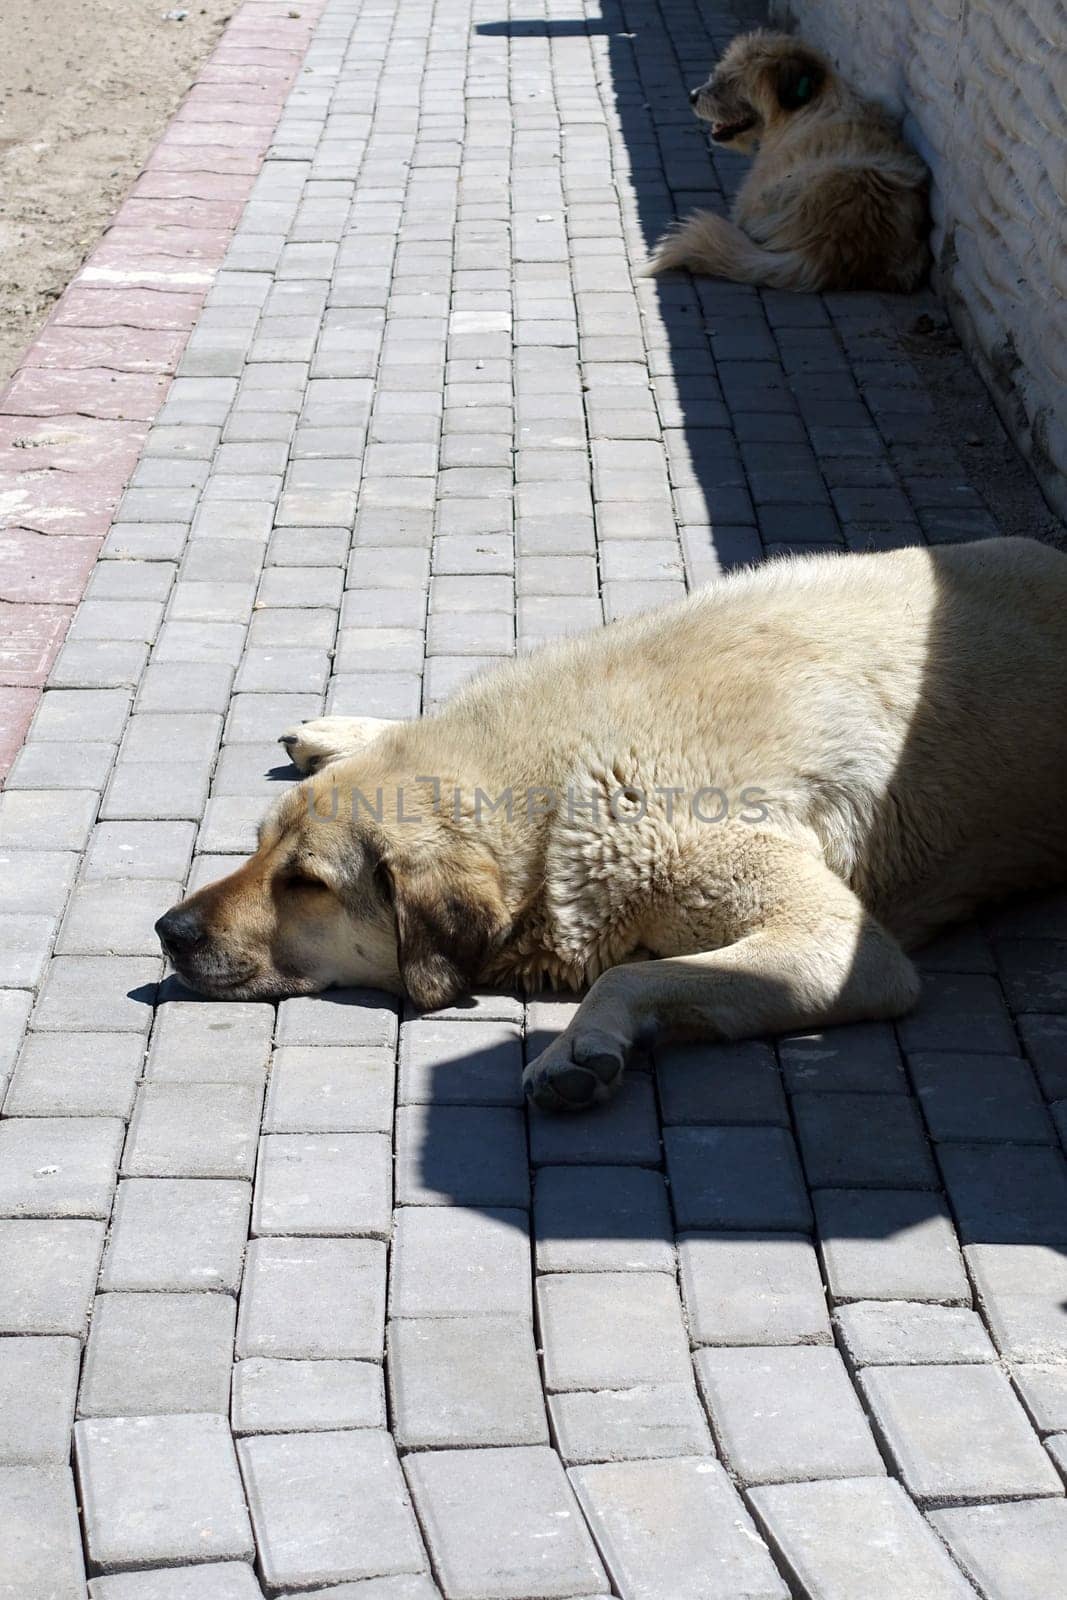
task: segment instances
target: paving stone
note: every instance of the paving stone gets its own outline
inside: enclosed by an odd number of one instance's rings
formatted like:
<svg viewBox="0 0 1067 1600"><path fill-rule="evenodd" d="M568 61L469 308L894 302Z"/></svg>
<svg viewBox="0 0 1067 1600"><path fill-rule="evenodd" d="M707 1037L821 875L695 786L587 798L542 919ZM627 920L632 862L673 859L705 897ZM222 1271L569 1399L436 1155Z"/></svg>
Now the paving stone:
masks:
<svg viewBox="0 0 1067 1600"><path fill-rule="evenodd" d="M968 1267L973 1277L978 1302L1000 1354L1006 1359L1023 1362L1067 1362L1067 1254L1060 1247L988 1244L971 1244L965 1250Z"/></svg>
<svg viewBox="0 0 1067 1600"><path fill-rule="evenodd" d="M252 1220L253 1233L316 1236L365 1236L388 1239L392 1227L392 1155L390 1141L384 1133L330 1133L306 1134L266 1134L260 1142Z"/></svg>
<svg viewBox="0 0 1067 1600"><path fill-rule="evenodd" d="M36 913L58 918L66 903L79 861L72 851L6 851L2 864L4 869L0 889L0 909L11 912Z"/></svg>
<svg viewBox="0 0 1067 1600"><path fill-rule="evenodd" d="M1021 1364L1011 1368L1011 1376L1036 1429L1043 1435L1067 1430L1067 1366L1050 1364Z"/></svg>
<svg viewBox="0 0 1067 1600"><path fill-rule="evenodd" d="M184 1413L227 1413L232 1360L235 1306L231 1297L218 1294L170 1294L154 1293L110 1293L96 1297L78 1403L78 1416L141 1416Z"/></svg>
<svg viewBox="0 0 1067 1600"><path fill-rule="evenodd" d="M741 1044L691 1045L669 1045L655 1049L656 1073L664 1124L707 1124L756 1123L788 1125L789 1116L772 1047L754 1040Z"/></svg>
<svg viewBox="0 0 1067 1600"><path fill-rule="evenodd" d="M540 1276L536 1284L539 1325L544 1352L545 1385L550 1392L634 1387L663 1381L684 1382L689 1374L688 1347L675 1278L663 1273L567 1274Z"/></svg>
<svg viewBox="0 0 1067 1600"><path fill-rule="evenodd" d="M676 1221L680 1228L763 1229L804 1232L810 1227L810 1211L792 1139L785 1129L754 1127L676 1127L663 1130Z"/></svg>
<svg viewBox="0 0 1067 1600"><path fill-rule="evenodd" d="M723 1458L733 1475L745 1484L883 1475L885 1467L837 1350L798 1346L755 1349L703 1348L695 1356L696 1373Z"/></svg>
<svg viewBox="0 0 1067 1600"><path fill-rule="evenodd" d="M31 736L34 741L55 741L64 745L73 740L103 741L116 744L121 737L129 713L130 695L126 690L71 690L47 689L40 700L31 729ZM96 568L94 583L109 569L106 565Z"/></svg>
<svg viewBox="0 0 1067 1600"><path fill-rule="evenodd" d="M232 1425L236 1434L304 1433L359 1428L384 1428L387 1422L382 1368L372 1362L345 1360L279 1360L252 1358L238 1362L233 1371Z"/></svg>
<svg viewBox="0 0 1067 1600"><path fill-rule="evenodd" d="M284 1001L278 1010L277 1043L282 1045L395 1046L397 1030L395 1003L374 991L334 989L322 995Z"/></svg>
<svg viewBox="0 0 1067 1600"><path fill-rule="evenodd" d="M263 1088L244 1083L193 1083L146 1082L139 1089L121 1168L125 1177L251 1178L253 1172Z"/></svg>
<svg viewBox="0 0 1067 1600"><path fill-rule="evenodd" d="M566 1466L598 1462L714 1454L708 1426L691 1382L657 1383L626 1389L562 1393L549 1396L549 1407L557 1448Z"/></svg>
<svg viewBox="0 0 1067 1600"><path fill-rule="evenodd" d="M84 881L153 879L169 882L182 880L188 868L195 836L195 826L190 822L104 822L94 829L83 868Z"/></svg>
<svg viewBox="0 0 1067 1600"><path fill-rule="evenodd" d="M257 796L252 798L221 796L208 799L199 831L196 836L198 850L203 853L238 853L245 858L256 849L257 832L265 807L264 798Z"/></svg>
<svg viewBox="0 0 1067 1600"><path fill-rule="evenodd" d="M75 889L55 945L56 953L62 955L132 955L157 956L161 947L154 926L159 917L183 895L181 881L160 879L115 879L82 883Z"/></svg>
<svg viewBox="0 0 1067 1600"><path fill-rule="evenodd" d="M1031 1015L1019 1016L1018 1025L1024 1047L1037 1075L1046 1098L1052 1101L1067 1097L1067 1017Z"/></svg>
<svg viewBox="0 0 1067 1600"><path fill-rule="evenodd" d="M99 790L105 786L115 755L115 747L111 744L84 741L66 744L45 741L25 743L6 778L6 790Z"/></svg>
<svg viewBox="0 0 1067 1600"><path fill-rule="evenodd" d="M853 1367L985 1363L996 1359L996 1354L979 1317L967 1308L896 1301L862 1301L839 1307L834 1318L841 1347Z"/></svg>
<svg viewBox="0 0 1067 1600"><path fill-rule="evenodd" d="M704 1456L668 1460L624 1462L575 1467L569 1474L617 1592L650 1600L786 1600L787 1590L742 1501L721 1465Z"/></svg>
<svg viewBox="0 0 1067 1600"><path fill-rule="evenodd" d="M930 1513L930 1520L966 1573L990 1600L1045 1600L1057 1590L1067 1555L1067 1503L1059 1499L954 1507Z"/></svg>
<svg viewBox="0 0 1067 1600"><path fill-rule="evenodd" d="M247 1250L237 1333L237 1355L243 1357L380 1360L383 1353L386 1255L385 1245L373 1239L253 1239Z"/></svg>
<svg viewBox="0 0 1067 1600"><path fill-rule="evenodd" d="M140 641L106 640L71 641L64 645L52 668L50 683L57 688L81 689L134 688L140 679L148 657L148 644Z"/></svg>
<svg viewBox="0 0 1067 1600"><path fill-rule="evenodd" d="M519 1027L506 1021L439 1022L425 1019L403 1025L400 1037L399 1103L405 1104L521 1106L522 1039Z"/></svg>
<svg viewBox="0 0 1067 1600"><path fill-rule="evenodd" d="M738 1232L681 1235L678 1242L681 1284L691 1341L694 1345L751 1346L774 1345L821 1345L831 1343L830 1324L815 1250L806 1237L784 1234L770 1239Z"/></svg>
<svg viewBox="0 0 1067 1600"><path fill-rule="evenodd" d="M908 1059L918 1098L932 1136L940 1141L1053 1144L1054 1132L1028 1063L1006 1056L963 1055L939 1052L914 1054Z"/></svg>
<svg viewBox="0 0 1067 1600"><path fill-rule="evenodd" d="M396 1118L396 1188L399 1205L466 1205L522 1207L529 1205L529 1184L523 1116L516 1108L444 1105L400 1105Z"/></svg>
<svg viewBox="0 0 1067 1600"><path fill-rule="evenodd" d="M54 1334L84 1339L105 1230L103 1223L87 1220L56 1219L42 1220L0 1220L0 1254L6 1266L0 1289L0 1334Z"/></svg>
<svg viewBox="0 0 1067 1600"><path fill-rule="evenodd" d="M393 1430L399 1446L404 1450L468 1446L547 1444L548 1433L537 1357L529 1317L394 1319L389 1328L388 1358Z"/></svg>
<svg viewBox="0 0 1067 1600"><path fill-rule="evenodd" d="M535 1260L538 1272L674 1271L673 1238L666 1186L660 1173L637 1167L541 1167L536 1174L534 1205Z"/></svg>
<svg viewBox="0 0 1067 1600"><path fill-rule="evenodd" d="M4 1420L0 1443L0 1467L31 1464L65 1466L69 1459L70 1439L81 1354L78 1342L73 1338L11 1337L0 1339L0 1413Z"/></svg>
<svg viewBox="0 0 1067 1600"><path fill-rule="evenodd" d="M99 797L94 790L10 790L0 795L0 834L7 850L82 850L87 842L98 807Z"/></svg>
<svg viewBox="0 0 1067 1600"><path fill-rule="evenodd" d="M458 1600L521 1600L527 1596L566 1596L605 1589L604 1571L557 1456L546 1446L484 1450L442 1450L407 1456L405 1469L434 1565L446 1593ZM480 1508L477 1518L470 1514L473 1506Z"/></svg>
<svg viewBox="0 0 1067 1600"><path fill-rule="evenodd" d="M266 1133L390 1132L395 1071L392 1052L382 1048L287 1047L275 1051L268 1088L263 1127Z"/></svg>
<svg viewBox="0 0 1067 1600"><path fill-rule="evenodd" d="M221 713L225 711L234 674L232 666L225 662L211 660L174 662L159 658L150 662L141 680L137 698L137 712L152 713L188 712L193 713Z"/></svg>
<svg viewBox="0 0 1067 1600"><path fill-rule="evenodd" d="M162 962L154 959L99 956L58 956L51 962L32 1018L37 1030L123 1032L146 1033L151 1021L151 1010Z"/></svg>
<svg viewBox="0 0 1067 1600"><path fill-rule="evenodd" d="M46 970L55 929L55 919L50 916L36 915L0 914L0 983L3 987L36 988Z"/></svg>
<svg viewBox="0 0 1067 1600"><path fill-rule="evenodd" d="M274 1010L269 1004L197 1001L193 1003L166 1003L157 1009L146 1067L146 1077L155 1081L175 1083L241 1082L261 1086L266 1076L274 1024Z"/></svg>
<svg viewBox="0 0 1067 1600"><path fill-rule="evenodd" d="M942 1145L939 1155L948 1194L958 1219L961 1237L965 1243L998 1244L1067 1244L1067 1161L1061 1151L1032 1146Z"/></svg>
<svg viewBox="0 0 1067 1600"><path fill-rule="evenodd" d="M972 1590L898 1483L869 1477L846 1480L761 1486L747 1495L765 1537L800 1593L818 1600L852 1600L861 1593L865 1600L970 1600Z"/></svg>
<svg viewBox="0 0 1067 1600"><path fill-rule="evenodd" d="M262 1592L250 1566L236 1562L212 1563L203 1565L117 1574L92 1580L89 1586L89 1600L261 1600Z"/></svg>
<svg viewBox="0 0 1067 1600"><path fill-rule="evenodd" d="M825 1190L813 1196L821 1254L830 1294L836 1302L856 1300L901 1300L968 1305L971 1294L946 1206L939 1196L917 1191Z"/></svg>
<svg viewBox="0 0 1067 1600"><path fill-rule="evenodd" d="M35 1465L0 1466L0 1547L4 1552L4 1587L12 1600L28 1600L32 1596L47 1596L47 1600L85 1600L85 1570L73 1479L69 1466Z"/></svg>
<svg viewBox="0 0 1067 1600"><path fill-rule="evenodd" d="M919 1003L915 1010L896 1025L904 1052L935 1050L962 1052L1017 1054L1017 1041L999 984L991 977L953 974L930 974L925 977Z"/></svg>
<svg viewBox="0 0 1067 1600"><path fill-rule="evenodd" d="M378 1578L334 1586L314 1591L317 1600L441 1600L441 1592L426 1573L402 1576ZM293 1595L289 1594L282 1600L293 1600Z"/></svg>
<svg viewBox="0 0 1067 1600"><path fill-rule="evenodd" d="M661 1160L659 1129L652 1084L647 1074L631 1071L611 1101L586 1116L571 1118L533 1112L529 1118L530 1159L534 1166L566 1164L635 1164L658 1166Z"/></svg>
<svg viewBox="0 0 1067 1600"><path fill-rule="evenodd" d="M21 1118L6 1117L0 1124L0 1217L95 1218L108 1220L125 1128L120 1118L35 1117Z"/></svg>
<svg viewBox="0 0 1067 1600"><path fill-rule="evenodd" d="M99 1283L102 1290L167 1292L222 1290L235 1295L240 1281L252 1188L247 1182L219 1179L124 1178L118 1185L108 1242Z"/></svg>
<svg viewBox="0 0 1067 1600"><path fill-rule="evenodd" d="M364 1430L246 1437L240 1441L238 1449L257 1538L259 1564L267 1586L274 1591L294 1583L300 1587L425 1570L426 1559L391 1437L382 1431Z"/></svg>
<svg viewBox="0 0 1067 1600"><path fill-rule="evenodd" d="M804 1092L793 1094L792 1103L803 1162L809 1183L814 1187L903 1189L908 1188L937 1188L938 1178L915 1104L904 1095L828 1094Z"/></svg>
<svg viewBox="0 0 1067 1600"><path fill-rule="evenodd" d="M867 1367L859 1376L864 1397L907 1489L922 1506L1063 1493L1063 1485L1035 1435L1004 1374L992 1366Z"/></svg>
<svg viewBox="0 0 1067 1600"><path fill-rule="evenodd" d="M250 1559L253 1553L252 1537L229 1430L223 1417L191 1415L86 1419L75 1425L75 1448L90 1568L98 1572L209 1559Z"/></svg>
<svg viewBox="0 0 1067 1600"><path fill-rule="evenodd" d="M527 1217L525 1211L452 1207L401 1207L396 1211L390 1289L390 1316L395 1317L451 1317L490 1314L531 1316L530 1259Z"/></svg>

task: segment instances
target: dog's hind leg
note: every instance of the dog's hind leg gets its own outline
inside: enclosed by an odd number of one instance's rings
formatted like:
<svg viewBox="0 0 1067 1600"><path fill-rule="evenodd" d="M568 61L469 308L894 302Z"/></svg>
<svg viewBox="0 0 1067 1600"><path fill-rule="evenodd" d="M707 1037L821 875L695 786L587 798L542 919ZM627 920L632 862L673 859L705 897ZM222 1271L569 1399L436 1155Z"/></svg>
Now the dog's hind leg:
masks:
<svg viewBox="0 0 1067 1600"><path fill-rule="evenodd" d="M657 246L648 269L651 275L674 269L687 269L694 273L722 277L733 281L786 290L813 291L825 286L815 265L797 250L775 251L761 247L731 221L712 212L697 212L666 234Z"/></svg>
<svg viewBox="0 0 1067 1600"><path fill-rule="evenodd" d="M817 858L795 846L782 845L791 857L789 891L762 926L719 950L612 968L594 983L567 1031L527 1068L523 1082L528 1099L548 1110L580 1109L608 1097L618 1085L630 1049L659 1037L733 1040L903 1014L916 1002L919 988L917 973L899 945L864 908L852 891Z"/></svg>
<svg viewBox="0 0 1067 1600"><path fill-rule="evenodd" d="M311 774L332 761L358 753L388 728L396 725L395 720L364 717L327 716L304 722L281 735L278 742L285 748L292 762L302 773Z"/></svg>

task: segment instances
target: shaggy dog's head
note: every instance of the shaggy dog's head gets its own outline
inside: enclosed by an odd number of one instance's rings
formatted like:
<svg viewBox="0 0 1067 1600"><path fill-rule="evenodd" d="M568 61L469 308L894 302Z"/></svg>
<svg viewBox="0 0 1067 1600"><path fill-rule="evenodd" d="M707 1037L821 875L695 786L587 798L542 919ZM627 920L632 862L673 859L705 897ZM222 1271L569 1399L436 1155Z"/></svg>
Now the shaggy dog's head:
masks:
<svg viewBox="0 0 1067 1600"><path fill-rule="evenodd" d="M449 1004L473 985L511 921L505 911L499 870L484 842L437 803L426 779L401 780L368 755L332 764L283 797L261 825L257 852L233 874L200 890L165 914L155 928L178 975L193 989L217 999L264 999L314 993L332 986L366 986L407 992L418 1005L430 1009Z"/></svg>
<svg viewBox="0 0 1067 1600"><path fill-rule="evenodd" d="M698 117L710 123L713 140L744 152L752 148L773 128L820 100L833 76L828 61L811 47L785 34L758 31L734 39L704 85L691 91L690 100Z"/></svg>

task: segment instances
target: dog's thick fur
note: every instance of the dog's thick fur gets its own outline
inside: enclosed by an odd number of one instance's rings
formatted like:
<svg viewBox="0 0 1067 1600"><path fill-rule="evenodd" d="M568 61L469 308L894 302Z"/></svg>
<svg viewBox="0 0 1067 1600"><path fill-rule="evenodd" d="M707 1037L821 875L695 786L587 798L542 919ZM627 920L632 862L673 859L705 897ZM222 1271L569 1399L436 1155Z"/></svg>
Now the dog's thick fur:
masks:
<svg viewBox="0 0 1067 1600"><path fill-rule="evenodd" d="M822 54L790 36L760 31L734 39L707 83L691 96L697 114L710 122L715 140L743 152L759 148L753 166L737 196L730 220L710 212L696 212L661 241L650 264L653 273L678 268L772 288L805 291L859 289L911 292L928 272L928 172L920 158L904 145L889 114L848 87Z"/></svg>
<svg viewBox="0 0 1067 1600"><path fill-rule="evenodd" d="M659 1031L721 1040L896 1015L914 1004L918 979L905 952L993 895L1067 879L1067 557L1029 540L996 540L968 546L785 560L732 576L671 607L545 649L473 682L439 714L405 724L327 717L282 737L298 766L316 773L277 804L251 861L161 918L160 933L182 977L211 996L245 998L307 993L340 983L404 989L423 1007L442 1007L476 984L592 985L570 1029L528 1070L528 1091L542 1105L580 1105L609 1092L632 1045Z"/></svg>

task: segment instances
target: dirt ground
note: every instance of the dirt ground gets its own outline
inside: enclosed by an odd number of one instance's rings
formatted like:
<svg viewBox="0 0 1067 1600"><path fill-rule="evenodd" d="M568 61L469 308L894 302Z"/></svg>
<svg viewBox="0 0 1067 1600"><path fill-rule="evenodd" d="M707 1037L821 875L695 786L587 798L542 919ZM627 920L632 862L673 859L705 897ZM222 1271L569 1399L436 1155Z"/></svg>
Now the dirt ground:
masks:
<svg viewBox="0 0 1067 1600"><path fill-rule="evenodd" d="M0 0L0 386L8 379L21 354L115 212L236 5L236 0L187 0L188 16L182 21L164 19L167 11L181 8L177 0Z"/></svg>

